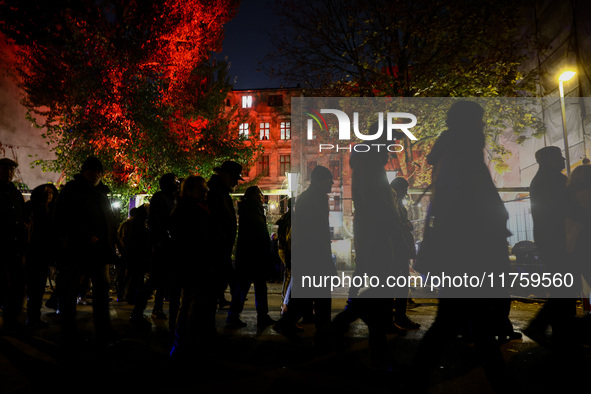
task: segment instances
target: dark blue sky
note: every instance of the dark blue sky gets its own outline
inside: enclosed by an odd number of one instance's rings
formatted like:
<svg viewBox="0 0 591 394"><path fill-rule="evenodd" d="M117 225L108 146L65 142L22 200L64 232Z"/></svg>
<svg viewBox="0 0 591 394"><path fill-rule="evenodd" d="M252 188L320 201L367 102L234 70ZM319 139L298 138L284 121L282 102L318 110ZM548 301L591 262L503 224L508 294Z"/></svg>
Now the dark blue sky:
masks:
<svg viewBox="0 0 591 394"><path fill-rule="evenodd" d="M226 26L222 52L215 57L222 59L227 56L231 65L229 71L232 82L236 76L234 89L254 89L280 87L280 81L268 78L262 71L257 71L260 67L258 62L262 62L271 49L267 32L271 31L276 23L269 6L270 0L242 0L237 14Z"/></svg>

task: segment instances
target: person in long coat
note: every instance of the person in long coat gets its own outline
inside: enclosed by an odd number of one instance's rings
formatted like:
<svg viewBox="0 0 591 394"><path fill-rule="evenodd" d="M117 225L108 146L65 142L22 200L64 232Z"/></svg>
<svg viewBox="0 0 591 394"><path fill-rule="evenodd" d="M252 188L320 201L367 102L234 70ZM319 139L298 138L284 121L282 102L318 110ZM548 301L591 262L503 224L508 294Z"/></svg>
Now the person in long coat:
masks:
<svg viewBox="0 0 591 394"><path fill-rule="evenodd" d="M444 271L446 275L480 275L484 272L491 273L508 272L509 264L507 238L510 234L506 226L508 214L492 180L490 173L484 161L485 138L484 134L483 109L477 102L460 101L453 104L447 115L448 128L439 137L428 157L429 164L433 165L432 194L429 215L430 220L421 247L432 247L430 254L420 249L417 258L419 270L427 268L431 273ZM510 386L509 380L502 355L496 337L498 325L506 320L506 290L485 285L480 289L454 288L441 288L436 319L423 338L416 354L414 369L421 377L421 385L428 386L428 377L449 345L460 335L470 331L476 353L494 390L502 391ZM431 256L433 261L425 261L425 256ZM486 292L486 297L479 297Z"/></svg>
<svg viewBox="0 0 591 394"><path fill-rule="evenodd" d="M263 204L263 195L258 186L250 186L245 192L238 204L239 225L236 250L235 277L235 287L228 313L227 324L233 327L243 327L247 325L240 318L249 289L254 283L255 303L257 314L257 323L260 328L275 322L268 314L269 310L267 296L267 280L270 276L272 269L271 240L268 231Z"/></svg>
<svg viewBox="0 0 591 394"><path fill-rule="evenodd" d="M27 326L31 328L44 328L48 326L47 322L41 319L41 307L50 265L55 267L59 254L59 239L57 235L54 214L56 204L58 196L58 189L50 183L37 186L32 192L30 200L25 204L30 218L29 233L29 239L25 264L27 277Z"/></svg>
<svg viewBox="0 0 591 394"><path fill-rule="evenodd" d="M207 202L209 209L214 217L221 234L223 241L223 245L218 257L219 263L219 268L221 273L218 291L218 302L219 308L229 306L230 302L225 297L225 290L229 287L232 294L234 291L234 285L232 281L233 275L232 256L236 239L237 225L236 213L231 195L240 180L244 180L241 175L242 167L239 163L232 161L224 161L221 166L213 168L215 172L208 181L209 192L207 198Z"/></svg>
<svg viewBox="0 0 591 394"><path fill-rule="evenodd" d="M117 224L108 198L109 188L101 182L104 174L102 162L97 157L89 157L84 162L79 173L62 188L56 207L56 223L64 248L64 255L60 262L58 270L58 294L63 338L66 345L75 345L76 329L76 301L82 277L87 276L92 280L93 303L93 315L97 339L101 342L110 341L112 336L109 308L109 284L108 266L116 261L115 249Z"/></svg>
<svg viewBox="0 0 591 394"><path fill-rule="evenodd" d="M23 262L27 240L27 221L24 198L12 181L18 163L8 158L1 158L0 163L0 303L2 307L3 324L2 330L9 333L17 331L21 328L18 322L18 318L21 312L25 294L25 275Z"/></svg>
<svg viewBox="0 0 591 394"><path fill-rule="evenodd" d="M275 331L292 335L299 319L308 314L310 310L314 310L315 338L315 346L320 350L326 350L330 347L331 335L330 330L332 301L330 288L325 286L317 287L304 286L302 279L306 276L324 277L337 275L337 271L332 258L328 196L334 183L332 172L324 166L316 166L311 173L310 186L299 196L294 208L292 219L292 279L287 290L290 301L287 309L274 327Z"/></svg>
<svg viewBox="0 0 591 394"><path fill-rule="evenodd" d="M208 191L206 180L202 176L191 175L182 181L179 200L172 213L171 220L171 235L175 253L175 257L178 261L177 270L173 271L173 279L179 282L182 290L180 310L177 317L174 335L174 342L170 355L174 358L191 357L193 350L198 349L202 350L215 345L217 334L215 317L217 306L217 287L219 271L215 266L219 263L217 254L222 244L218 228L206 202Z"/></svg>

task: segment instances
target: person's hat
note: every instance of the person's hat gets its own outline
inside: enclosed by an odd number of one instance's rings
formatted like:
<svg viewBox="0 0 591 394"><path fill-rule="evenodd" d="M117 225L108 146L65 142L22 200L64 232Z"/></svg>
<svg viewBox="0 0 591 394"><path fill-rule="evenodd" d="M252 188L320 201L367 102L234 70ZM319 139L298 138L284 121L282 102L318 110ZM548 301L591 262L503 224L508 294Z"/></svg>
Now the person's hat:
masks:
<svg viewBox="0 0 591 394"><path fill-rule="evenodd" d="M214 171L219 172L225 172L229 174L235 178L236 179L240 180L244 180L241 175L242 169L242 165L236 162L232 161L226 161L220 166L222 167L216 167L215 166Z"/></svg>
<svg viewBox="0 0 591 394"><path fill-rule="evenodd" d="M18 167L18 163L11 159L7 158L3 158L1 159L0 160L0 165L4 165L12 167Z"/></svg>
<svg viewBox="0 0 591 394"><path fill-rule="evenodd" d="M104 171L102 162L97 158L91 156L86 159L82 165L81 169L81 173L87 170L97 170L101 172L103 172Z"/></svg>

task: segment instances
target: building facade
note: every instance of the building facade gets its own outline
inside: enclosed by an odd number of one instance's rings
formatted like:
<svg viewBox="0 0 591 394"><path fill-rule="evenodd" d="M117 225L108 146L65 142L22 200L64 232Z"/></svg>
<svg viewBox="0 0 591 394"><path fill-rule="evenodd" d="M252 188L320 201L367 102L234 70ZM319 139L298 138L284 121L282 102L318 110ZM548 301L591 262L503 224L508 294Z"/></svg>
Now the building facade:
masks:
<svg viewBox="0 0 591 394"><path fill-rule="evenodd" d="M255 184L260 187L263 192L268 215L268 221L273 224L286 209L287 199L290 195L289 184L291 169L291 98L301 96L302 90L297 88L234 90L227 95L226 104L227 109L238 107L238 117L235 121L239 123L237 129L239 134L246 138L254 136L255 142L263 148L262 154L258 155L253 162L244 168L243 174L246 184Z"/></svg>

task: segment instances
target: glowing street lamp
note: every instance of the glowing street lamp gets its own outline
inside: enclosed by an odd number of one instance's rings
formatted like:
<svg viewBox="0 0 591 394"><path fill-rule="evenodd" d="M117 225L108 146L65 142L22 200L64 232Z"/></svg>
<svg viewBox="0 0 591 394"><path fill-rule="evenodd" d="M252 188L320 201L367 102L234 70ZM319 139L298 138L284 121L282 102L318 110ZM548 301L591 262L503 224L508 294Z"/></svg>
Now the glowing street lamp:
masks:
<svg viewBox="0 0 591 394"><path fill-rule="evenodd" d="M561 103L561 107L563 128L563 132L565 149L566 169L566 174L568 178L570 175L570 162L568 142L567 136L566 117L565 109L564 90L563 83L571 79L577 72L571 71L565 71L558 77L559 85L559 90Z"/></svg>
<svg viewBox="0 0 591 394"><path fill-rule="evenodd" d="M297 193L300 174L298 173L287 172L286 174L288 182L288 186L289 196L290 198L295 196Z"/></svg>

